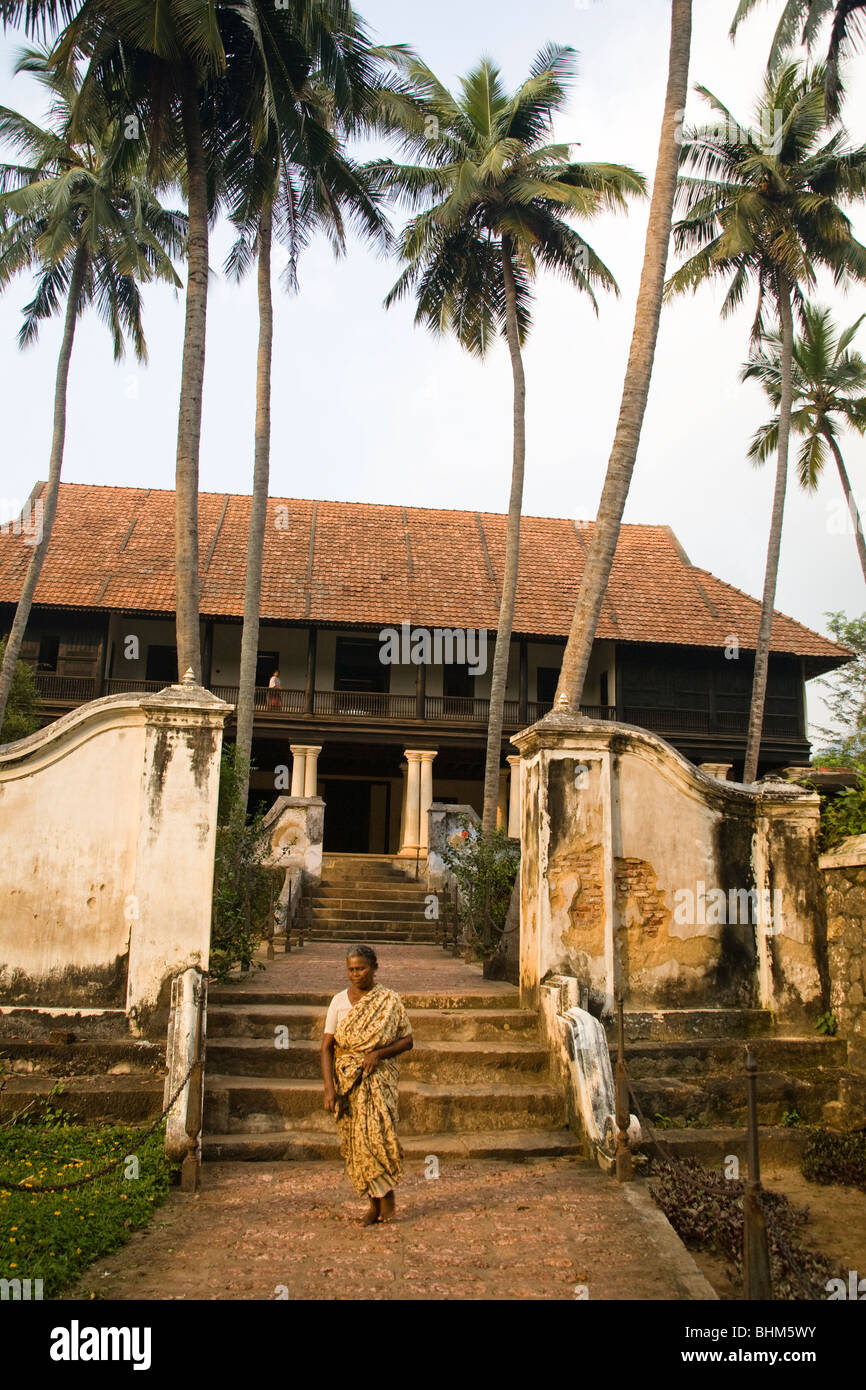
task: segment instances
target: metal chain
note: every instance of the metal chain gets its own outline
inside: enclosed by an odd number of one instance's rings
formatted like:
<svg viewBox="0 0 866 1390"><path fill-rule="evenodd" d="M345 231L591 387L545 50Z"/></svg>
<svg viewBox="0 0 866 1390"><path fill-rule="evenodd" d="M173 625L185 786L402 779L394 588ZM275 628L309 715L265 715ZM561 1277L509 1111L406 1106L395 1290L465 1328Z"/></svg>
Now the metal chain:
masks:
<svg viewBox="0 0 866 1390"><path fill-rule="evenodd" d="M10 1189L37 1193L54 1193L82 1187L113 1170L141 1148L168 1115L196 1068L202 1065L202 1058L196 1058L190 1066L185 1076L167 1105L159 1116L144 1133L139 1141L122 1156L110 1162L86 1177L59 1184L30 1186L24 1178ZM0 1188L5 1185L0 1181Z"/></svg>

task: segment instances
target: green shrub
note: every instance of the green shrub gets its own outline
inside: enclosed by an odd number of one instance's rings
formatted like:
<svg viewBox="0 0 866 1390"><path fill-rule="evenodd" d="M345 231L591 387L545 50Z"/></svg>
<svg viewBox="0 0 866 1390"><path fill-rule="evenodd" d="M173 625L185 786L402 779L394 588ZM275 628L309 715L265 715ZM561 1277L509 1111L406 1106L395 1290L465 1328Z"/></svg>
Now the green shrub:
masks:
<svg viewBox="0 0 866 1390"><path fill-rule="evenodd" d="M821 1185L838 1184L853 1186L866 1192L866 1135L863 1131L845 1134L835 1132L823 1126L812 1126L801 1160L801 1170L805 1178Z"/></svg>
<svg viewBox="0 0 866 1390"><path fill-rule="evenodd" d="M866 763L861 759L854 766L857 778L856 786L846 788L832 796L822 796L820 841L822 849L828 850L850 836L866 834Z"/></svg>
<svg viewBox="0 0 866 1390"><path fill-rule="evenodd" d="M461 820L460 842L456 845L447 844L441 849L442 857L456 879L460 892L460 915L470 941L482 956L489 958L497 953L500 947L520 859L520 850L500 828L486 836L464 816Z"/></svg>
<svg viewBox="0 0 866 1390"><path fill-rule="evenodd" d="M14 1125L0 1130L0 1278L43 1279L43 1297L55 1297L96 1259L125 1243L134 1229L144 1226L168 1193L175 1165L165 1158L162 1126L137 1149L138 1177L132 1165L124 1161L110 1172L81 1187L58 1193L29 1192L17 1185L29 1177L34 1184L59 1184L83 1177L115 1158L125 1159L141 1133L124 1127Z"/></svg>
<svg viewBox="0 0 866 1390"><path fill-rule="evenodd" d="M732 1180L705 1168L694 1159L683 1159L674 1164L659 1163L651 1188L652 1196L686 1245L701 1247L721 1256L729 1262L729 1275L735 1284L742 1284L743 1212L744 1182ZM795 1209L784 1195L765 1189L762 1193L762 1206L766 1216L773 1296L777 1300L827 1299L826 1283L840 1274L831 1261L802 1242L799 1231L809 1217L806 1211Z"/></svg>
<svg viewBox="0 0 866 1390"><path fill-rule="evenodd" d="M216 981L224 980L238 965L243 971L249 970L265 933L271 909L273 874L260 863L268 841L261 811L251 818L237 812L238 790L241 779L240 760L233 745L224 747L221 761L218 821L216 841L210 964L210 976Z"/></svg>
<svg viewBox="0 0 866 1390"><path fill-rule="evenodd" d="M40 727L39 711L39 697L34 670L28 663L19 660L12 681L5 714L0 735L0 743L8 743L25 737L34 732ZM0 664L5 652L6 642L4 638L0 643Z"/></svg>

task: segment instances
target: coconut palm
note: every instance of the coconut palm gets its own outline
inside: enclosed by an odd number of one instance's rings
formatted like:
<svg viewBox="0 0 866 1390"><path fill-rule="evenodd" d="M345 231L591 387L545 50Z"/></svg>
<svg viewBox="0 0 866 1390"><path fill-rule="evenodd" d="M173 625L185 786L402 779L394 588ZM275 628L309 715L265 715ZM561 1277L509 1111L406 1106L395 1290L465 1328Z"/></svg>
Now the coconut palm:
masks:
<svg viewBox="0 0 866 1390"><path fill-rule="evenodd" d="M452 95L424 63L407 56L401 65L414 96L394 122L402 125L403 148L419 162L404 164L382 159L370 166L379 187L395 192L415 214L403 231L399 252L407 266L385 300L387 306L412 293L416 299L415 321L438 333L452 332L463 347L482 358L500 334L507 339L513 378L513 457L501 599L491 681L482 824L485 835L494 829L497 806L505 689L516 594L525 453L525 380L521 349L531 328L532 284L538 269L554 271L587 296L597 311L595 287L618 291L610 270L570 224L571 219L588 219L604 209L624 210L628 193L644 193L644 178L624 165L573 162L571 145L552 142L552 118L564 105L575 56L571 49L550 45L536 55L526 81L511 95L504 89L499 70L486 58L462 82L459 96Z"/></svg>
<svg viewBox="0 0 866 1390"><path fill-rule="evenodd" d="M244 61L250 78L235 88L242 100L223 165L231 216L239 234L227 260L227 272L239 279L256 261L259 316L253 482L248 541L237 716L236 746L239 754L237 813L244 813L248 796L261 599L262 567L270 468L270 411L273 310L271 284L272 241L274 234L290 251L285 281L290 291L297 288L296 270L299 254L317 228L325 230L337 255L344 251L346 217L367 236L387 246L389 227L363 172L343 153L335 126L335 104L313 70L313 58L285 10L274 31L279 64L263 65L251 35L239 32L229 60L229 70ZM363 116L369 104L365 90L351 89L338 121L344 128ZM272 76L276 65L279 81Z"/></svg>
<svg viewBox="0 0 866 1390"><path fill-rule="evenodd" d="M698 89L720 117L718 124L684 133L683 161L693 175L681 178L678 198L686 213L673 229L676 250L694 252L667 283L670 294L693 291L711 279L729 282L722 309L723 317L740 305L753 285L759 294L751 338L755 344L766 334L765 309L772 306L780 332L780 386L776 476L756 653L743 780L752 782L757 774L787 477L788 446L793 396L793 311L804 312L804 291L814 287L817 267L829 269L838 285L866 280L866 249L854 237L842 204L866 195L866 147L847 149L841 129L829 136L824 101L824 71L789 63L766 77L752 126L738 122L720 100L704 88ZM765 136L777 112L782 120L771 142Z"/></svg>
<svg viewBox="0 0 866 1390"><path fill-rule="evenodd" d="M839 443L839 430L850 426L862 436L866 431L866 359L849 348L866 314L838 335L829 309L807 304L803 312L803 333L794 340L792 367L793 401L791 427L804 440L797 461L798 478L802 487L815 491L829 452L834 459L853 526L863 576L866 580L866 549L859 511L851 487ZM781 397L781 339L778 333L768 335L764 347L755 347L741 372L741 380L755 379L759 381L777 412ZM778 414L756 432L748 454L757 463L762 463L777 451L779 423Z"/></svg>
<svg viewBox="0 0 866 1390"><path fill-rule="evenodd" d="M51 99L51 120L45 128L6 107L0 108L0 137L21 155L24 163L0 165L0 288L6 287L21 271L34 270L37 280L35 296L26 307L18 341L22 348L36 341L42 321L63 311L64 326L56 374L52 441L40 536L31 557L0 670L0 726L4 714L35 591L50 539L56 508L65 441L67 384L77 322L87 306L95 307L111 331L116 361L123 356L126 337L130 339L138 360L147 360L139 284L158 278L180 286L170 258L182 252L186 219L163 208L145 174L144 161L129 162L121 131L96 87L83 96L73 78L47 68L45 51L33 49L22 54L16 69L31 73L47 88ZM69 133L73 124L79 134L73 139Z"/></svg>
<svg viewBox="0 0 866 1390"><path fill-rule="evenodd" d="M602 605L613 562L623 514L636 459L649 392L660 318L679 160L681 121L687 98L692 18L692 0L672 0L668 75L660 139L633 330L617 425L597 514L590 541L554 702L554 710L577 714Z"/></svg>
<svg viewBox="0 0 866 1390"><path fill-rule="evenodd" d="M208 283L209 220L215 215L222 179L220 163L225 137L223 118L232 109L244 70L227 71L226 37L242 23L258 45L261 62L267 63L274 53L271 35L289 10L338 105L363 86L371 61L361 26L346 0L220 0L104 0L0 0L0 19L7 24L23 21L28 33L48 31L57 37L53 60L66 70L83 56L89 63L87 78L111 93L116 108L146 140L151 171L157 175L181 159L188 206L186 305L177 438L175 524L176 619L179 674L191 669L200 680L198 482Z"/></svg>
<svg viewBox="0 0 866 1390"><path fill-rule="evenodd" d="M811 52L825 20L831 18L832 22L825 63L825 98L828 116L838 116L844 92L839 66L854 50L863 33L863 15L857 12L866 11L866 0L784 0L782 12L773 40L768 61L769 70L775 70L798 41ZM735 37L738 28L743 19L756 8L760 0L740 0L731 28L731 36Z"/></svg>

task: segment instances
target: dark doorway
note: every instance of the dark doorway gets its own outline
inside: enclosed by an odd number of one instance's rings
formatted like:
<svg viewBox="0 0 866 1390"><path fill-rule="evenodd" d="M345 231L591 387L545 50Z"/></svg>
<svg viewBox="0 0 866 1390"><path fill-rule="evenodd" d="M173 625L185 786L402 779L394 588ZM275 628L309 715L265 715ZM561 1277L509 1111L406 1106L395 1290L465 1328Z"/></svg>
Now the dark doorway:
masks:
<svg viewBox="0 0 866 1390"><path fill-rule="evenodd" d="M263 652L259 651L257 657L255 684L257 688L267 687L271 678L279 668L279 655L275 652Z"/></svg>
<svg viewBox="0 0 866 1390"><path fill-rule="evenodd" d="M173 646L152 644L148 646L146 665L146 680L163 682L167 684L172 684L178 680L177 648Z"/></svg>
<svg viewBox="0 0 866 1390"><path fill-rule="evenodd" d="M369 781L355 781L335 780L324 782L325 815L323 848L325 852L338 853L369 853L371 786Z"/></svg>

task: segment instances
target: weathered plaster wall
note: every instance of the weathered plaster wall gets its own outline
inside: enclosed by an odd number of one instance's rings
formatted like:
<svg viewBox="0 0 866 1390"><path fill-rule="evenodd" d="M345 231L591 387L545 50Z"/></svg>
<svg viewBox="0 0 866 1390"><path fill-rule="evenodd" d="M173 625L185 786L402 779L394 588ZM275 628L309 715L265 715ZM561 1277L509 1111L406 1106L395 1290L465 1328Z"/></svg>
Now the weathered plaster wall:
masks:
<svg viewBox="0 0 866 1390"><path fill-rule="evenodd" d="M554 713L514 738L524 760L521 985L528 1002L537 1002L539 984L551 974L575 976L588 991L591 1005L610 1008L614 991L621 986L632 1005L677 1007L698 1004L771 1007L786 1018L817 1014L827 990L826 943L817 871L818 797L786 784L763 784L753 789L722 782L700 772L661 739L642 730Z"/></svg>
<svg viewBox="0 0 866 1390"><path fill-rule="evenodd" d="M849 1045L849 1064L859 1072L866 1073L866 836L851 837L819 860L825 887L827 910L828 960L831 1008Z"/></svg>
<svg viewBox="0 0 866 1390"><path fill-rule="evenodd" d="M166 1005L170 977L194 962L207 969L219 763L223 723L231 708L196 686L174 686L153 696L110 696L83 706L25 740L0 747L0 1005L6 1008L115 1009L127 1018L134 1031L146 1030L158 1010Z"/></svg>

